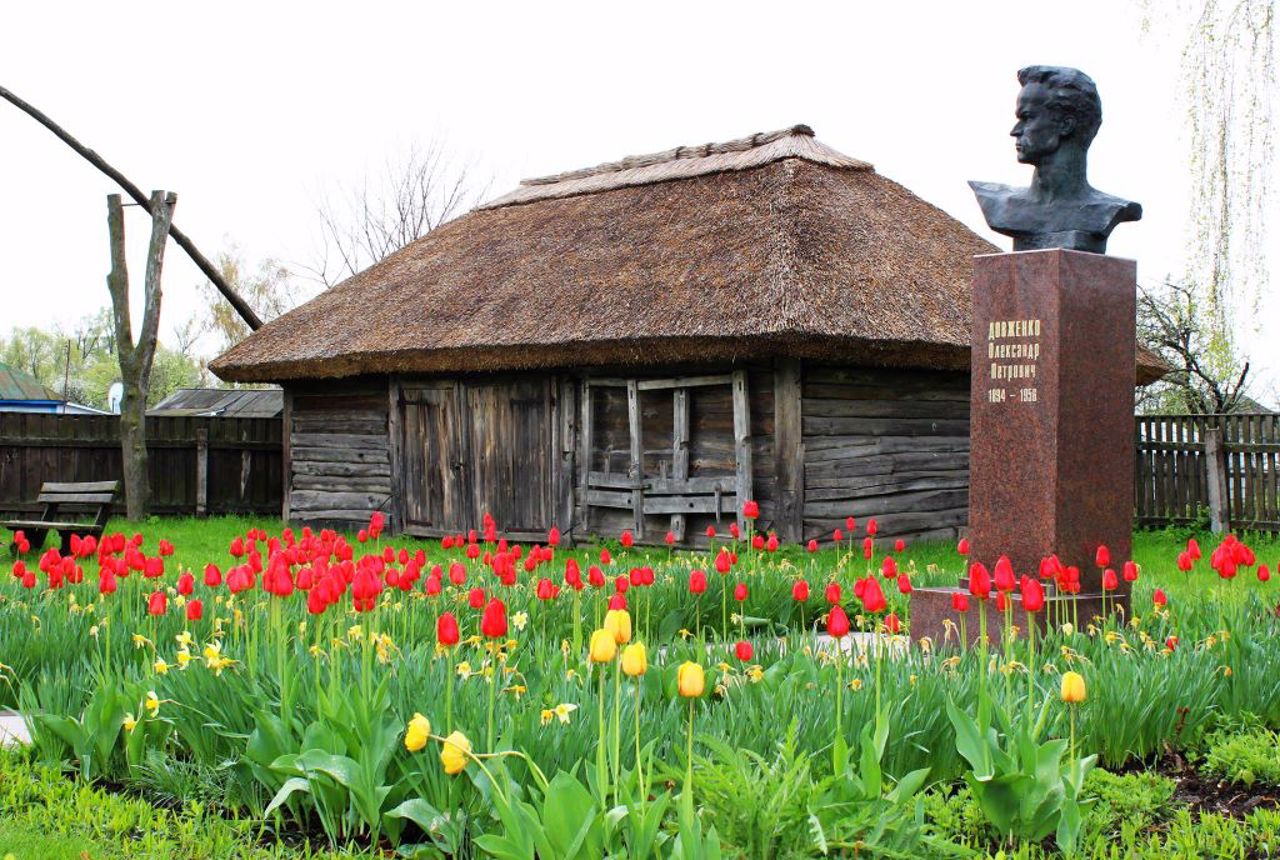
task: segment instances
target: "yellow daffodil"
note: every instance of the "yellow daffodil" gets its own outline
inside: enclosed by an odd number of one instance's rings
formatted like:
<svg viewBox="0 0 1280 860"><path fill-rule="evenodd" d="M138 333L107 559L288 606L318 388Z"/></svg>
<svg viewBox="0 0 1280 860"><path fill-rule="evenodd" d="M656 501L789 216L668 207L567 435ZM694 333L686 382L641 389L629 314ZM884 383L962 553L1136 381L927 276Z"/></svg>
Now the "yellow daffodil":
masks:
<svg viewBox="0 0 1280 860"><path fill-rule="evenodd" d="M409 752L417 752L425 747L431 733L431 723L424 715L416 712L408 723L404 740L404 745Z"/></svg>
<svg viewBox="0 0 1280 860"><path fill-rule="evenodd" d="M863 685L863 681L859 678L853 678L849 683L849 688L853 691L858 691L862 689Z"/></svg>
<svg viewBox="0 0 1280 860"><path fill-rule="evenodd" d="M759 683L763 678L763 668L759 665L752 665L745 670L745 674L752 683Z"/></svg>
<svg viewBox="0 0 1280 860"><path fill-rule="evenodd" d="M542 709L540 713L540 725L545 727L550 724L555 715L553 709Z"/></svg>
<svg viewBox="0 0 1280 860"><path fill-rule="evenodd" d="M179 669L182 670L186 670L193 658L189 648L183 647L177 652L176 657Z"/></svg>
<svg viewBox="0 0 1280 860"><path fill-rule="evenodd" d="M440 758L446 774L453 775L460 773L465 769L471 749L471 743L461 731L455 730L443 742Z"/></svg>
<svg viewBox="0 0 1280 860"><path fill-rule="evenodd" d="M185 647L191 647L194 643L194 639L188 630L185 630L178 634L174 638L178 645Z"/></svg>
<svg viewBox="0 0 1280 860"><path fill-rule="evenodd" d="M132 713L125 714L122 725L127 732L132 732L136 726L138 721Z"/></svg>
<svg viewBox="0 0 1280 860"><path fill-rule="evenodd" d="M570 721L570 715L578 708L578 704L568 703L561 703L553 709L556 717L561 723L567 725Z"/></svg>
<svg viewBox="0 0 1280 860"><path fill-rule="evenodd" d="M458 676L465 681L474 673L468 661L460 661L455 668L455 671Z"/></svg>
<svg viewBox="0 0 1280 860"><path fill-rule="evenodd" d="M92 625L89 631L91 638L97 639L99 635L99 625Z"/></svg>
<svg viewBox="0 0 1280 860"><path fill-rule="evenodd" d="M527 626L529 618L528 613L524 611L519 611L511 615L511 623L514 628L519 631L523 631Z"/></svg>
<svg viewBox="0 0 1280 860"><path fill-rule="evenodd" d="M154 664L154 669L156 673L162 675L167 673L169 669L168 663L163 658L157 658Z"/></svg>
<svg viewBox="0 0 1280 860"><path fill-rule="evenodd" d="M146 710L154 716L157 714L161 704L161 701L154 690L151 690L146 694L145 705Z"/></svg>
<svg viewBox="0 0 1280 860"><path fill-rule="evenodd" d="M141 648L151 644L150 640L145 635L138 633L132 635L131 639L136 648Z"/></svg>

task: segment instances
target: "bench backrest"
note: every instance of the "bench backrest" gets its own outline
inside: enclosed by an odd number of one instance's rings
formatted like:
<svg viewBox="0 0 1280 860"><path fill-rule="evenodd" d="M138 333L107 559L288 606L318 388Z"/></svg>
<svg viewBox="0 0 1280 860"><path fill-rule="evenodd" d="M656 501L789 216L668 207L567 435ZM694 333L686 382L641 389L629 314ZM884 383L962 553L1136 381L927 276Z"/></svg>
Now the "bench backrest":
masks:
<svg viewBox="0 0 1280 860"><path fill-rule="evenodd" d="M73 483L57 482L47 482L43 484L36 503L45 505L44 519L52 520L67 508L82 511L94 511L97 525L104 526L109 516L110 506L114 500L119 487L119 481Z"/></svg>

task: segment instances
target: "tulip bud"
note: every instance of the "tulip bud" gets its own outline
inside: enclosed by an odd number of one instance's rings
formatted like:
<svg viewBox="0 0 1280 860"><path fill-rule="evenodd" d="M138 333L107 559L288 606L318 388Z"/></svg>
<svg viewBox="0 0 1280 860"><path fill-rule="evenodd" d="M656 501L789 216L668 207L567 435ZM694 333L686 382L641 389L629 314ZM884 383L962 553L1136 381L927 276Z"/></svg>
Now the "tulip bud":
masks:
<svg viewBox="0 0 1280 860"><path fill-rule="evenodd" d="M753 656L753 647L749 641L741 640L735 644L735 655L743 663L749 662Z"/></svg>
<svg viewBox="0 0 1280 860"><path fill-rule="evenodd" d="M825 598L828 603L835 604L839 604L842 600L842 593L841 586L835 582L830 582L825 589Z"/></svg>
<svg viewBox="0 0 1280 860"><path fill-rule="evenodd" d="M422 750L427 744L431 731L430 721L420 713L415 713L407 726L404 742L406 750L410 752L416 752Z"/></svg>
<svg viewBox="0 0 1280 860"><path fill-rule="evenodd" d="M968 556L970 552L970 543L968 538L961 538L957 545L957 552L962 556Z"/></svg>
<svg viewBox="0 0 1280 860"><path fill-rule="evenodd" d="M647 670L647 655L645 645L641 643L633 643L628 645L622 650L621 659L621 666L623 673L630 677L636 677L644 675Z"/></svg>
<svg viewBox="0 0 1280 860"><path fill-rule="evenodd" d="M1086 699L1086 687L1084 679L1078 672L1068 671L1062 675L1060 693L1062 701L1071 704L1083 703Z"/></svg>
<svg viewBox="0 0 1280 860"><path fill-rule="evenodd" d="M704 593L707 587L707 578L705 572L701 570L696 569L691 571L689 582L689 589L691 593L696 594Z"/></svg>
<svg viewBox="0 0 1280 860"><path fill-rule="evenodd" d="M437 643L448 648L457 644L460 639L460 633L457 621L452 613L446 611L440 615L437 621Z"/></svg>
<svg viewBox="0 0 1280 860"><path fill-rule="evenodd" d="M742 602L746 600L748 596L748 586L744 583L740 582L735 585L733 596L735 601Z"/></svg>
<svg viewBox="0 0 1280 860"><path fill-rule="evenodd" d="M1099 545L1095 555L1095 565L1100 568L1107 568L1110 564L1110 552L1106 545Z"/></svg>
<svg viewBox="0 0 1280 860"><path fill-rule="evenodd" d="M951 603L954 611L962 613L968 611L969 607L969 601L967 595L961 592L953 592L951 595Z"/></svg>
<svg viewBox="0 0 1280 860"><path fill-rule="evenodd" d="M202 619L203 615L203 606L202 601L198 599L194 599L187 603L186 608L186 617L188 621L198 621Z"/></svg>
<svg viewBox="0 0 1280 860"><path fill-rule="evenodd" d="M816 553L818 550L818 543L816 539L810 539L807 543L807 551L810 553Z"/></svg>
<svg viewBox="0 0 1280 860"><path fill-rule="evenodd" d="M839 639L847 635L850 631L850 623L846 613L840 605L835 605L830 610L827 621L828 634L834 638Z"/></svg>
<svg viewBox="0 0 1280 860"><path fill-rule="evenodd" d="M677 674L677 687L680 696L687 698L696 698L701 696L705 689L705 680L704 671L700 664L686 661L679 666Z"/></svg>
<svg viewBox="0 0 1280 860"><path fill-rule="evenodd" d="M471 749L471 744L463 733L455 730L443 742L440 758L446 774L455 775L461 772L466 767Z"/></svg>
<svg viewBox="0 0 1280 860"><path fill-rule="evenodd" d="M613 633L605 628L600 628L592 632L589 645L589 655L591 662L598 663L610 662L617 656L618 644Z"/></svg>
<svg viewBox="0 0 1280 860"><path fill-rule="evenodd" d="M792 587L792 596L794 600L801 602L809 600L810 590L807 581L803 580L797 580Z"/></svg>
<svg viewBox="0 0 1280 860"><path fill-rule="evenodd" d="M905 551L906 545L905 540L901 538L895 539L894 550L897 553L901 553Z"/></svg>
<svg viewBox="0 0 1280 860"><path fill-rule="evenodd" d="M1153 605L1160 607L1166 606L1168 601L1165 593L1161 588L1156 588L1153 594Z"/></svg>
<svg viewBox="0 0 1280 860"><path fill-rule="evenodd" d="M625 644L631 640L632 634L632 626L630 614L624 609L610 609L605 616L603 627L612 634L617 645Z"/></svg>

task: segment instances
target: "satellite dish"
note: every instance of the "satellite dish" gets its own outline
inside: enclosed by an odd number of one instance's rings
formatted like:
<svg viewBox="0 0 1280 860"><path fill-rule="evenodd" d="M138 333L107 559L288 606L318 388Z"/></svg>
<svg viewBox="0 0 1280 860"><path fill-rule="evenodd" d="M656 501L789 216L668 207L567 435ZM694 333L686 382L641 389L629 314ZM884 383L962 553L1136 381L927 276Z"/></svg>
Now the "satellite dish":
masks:
<svg viewBox="0 0 1280 860"><path fill-rule="evenodd" d="M107 403L108 411L116 414L120 413L124 390L121 382L117 381L112 383L109 387L107 395Z"/></svg>

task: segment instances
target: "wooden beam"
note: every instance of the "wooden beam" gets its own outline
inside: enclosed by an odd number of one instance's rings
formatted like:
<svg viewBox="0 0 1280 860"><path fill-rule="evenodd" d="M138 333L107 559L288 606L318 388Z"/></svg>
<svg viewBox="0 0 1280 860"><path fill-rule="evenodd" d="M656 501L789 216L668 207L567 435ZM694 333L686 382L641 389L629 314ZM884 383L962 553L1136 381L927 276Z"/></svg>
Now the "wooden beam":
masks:
<svg viewBox="0 0 1280 860"><path fill-rule="evenodd" d="M589 529L590 502L588 498L588 483L590 471L593 463L592 432L592 384L590 380L583 380L581 387L579 428L578 494L578 518L575 532L584 539Z"/></svg>
<svg viewBox="0 0 1280 860"><path fill-rule="evenodd" d="M397 377L389 376L387 393L388 403L388 416L386 427L389 448L388 455L390 470L390 516L389 531L393 534L401 530L405 521L403 433L403 413L404 407L401 403L401 384ZM421 481L423 476L414 476Z"/></svg>
<svg viewBox="0 0 1280 860"><path fill-rule="evenodd" d="M196 471L195 488L196 492L195 513L197 517L205 517L208 512L208 482L209 478L208 463L208 427L200 427L195 429L196 441Z"/></svg>
<svg viewBox="0 0 1280 860"><path fill-rule="evenodd" d="M736 469L736 497L735 510L739 528L745 532L746 523L742 513L742 502L753 498L752 475L752 458L748 388L748 378L746 370L735 370L732 376L732 395Z"/></svg>
<svg viewBox="0 0 1280 860"><path fill-rule="evenodd" d="M564 545L573 546L574 500L574 488L577 478L575 470L575 456L578 442L577 437L576 382L568 377L563 377L558 382L559 395L556 404L557 414L559 471L557 475L556 526L562 530Z"/></svg>
<svg viewBox="0 0 1280 860"><path fill-rule="evenodd" d="M1228 499L1227 473L1223 442L1223 434L1220 427L1215 426L1206 428L1204 435L1205 452L1208 475L1208 500L1212 532L1221 533L1230 529L1230 513Z"/></svg>
<svg viewBox="0 0 1280 860"><path fill-rule="evenodd" d="M642 477L642 444L639 402L639 390L637 380L631 378L627 383L628 420L630 447L629 477L637 481ZM642 487L638 486L632 491L633 523L634 537L638 539L644 536L644 492Z"/></svg>
<svg viewBox="0 0 1280 860"><path fill-rule="evenodd" d="M672 480L682 482L688 479L689 455L689 414L688 391L685 387L674 388L673 395L672 476ZM685 535L686 521L684 512L672 514L670 528L677 542L683 542Z"/></svg>
<svg viewBox="0 0 1280 860"><path fill-rule="evenodd" d="M803 530L803 509L805 496L804 451L802 428L801 364L798 358L781 358L776 361L774 371L774 422L775 444L774 455L778 496L775 518L781 540L788 542L800 542Z"/></svg>
<svg viewBox="0 0 1280 860"><path fill-rule="evenodd" d="M688 376L660 379L650 379L638 381L638 387L640 391L653 390L658 390L732 384L732 374L718 374L714 375Z"/></svg>

